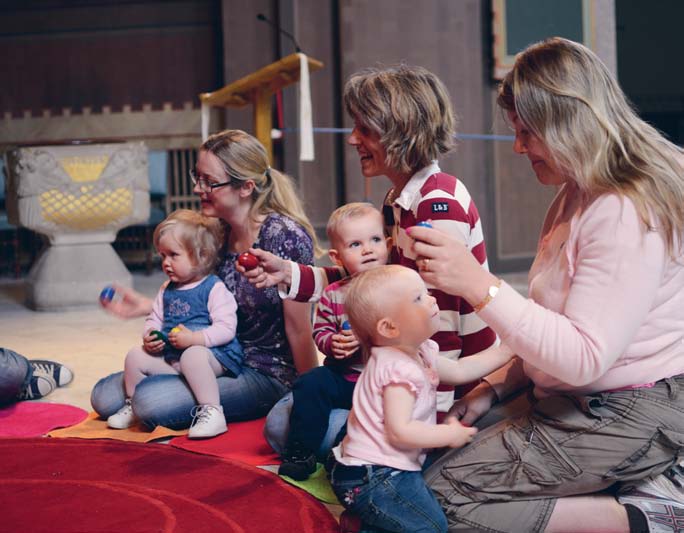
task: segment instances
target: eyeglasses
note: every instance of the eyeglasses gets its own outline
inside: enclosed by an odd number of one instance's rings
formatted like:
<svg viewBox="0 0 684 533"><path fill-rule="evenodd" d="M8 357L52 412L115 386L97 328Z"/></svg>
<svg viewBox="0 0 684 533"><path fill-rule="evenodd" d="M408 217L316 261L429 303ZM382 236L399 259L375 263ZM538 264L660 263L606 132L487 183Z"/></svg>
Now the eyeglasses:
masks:
<svg viewBox="0 0 684 533"><path fill-rule="evenodd" d="M194 169L189 169L189 175L191 180L194 185L198 186L201 191L206 192L211 192L215 189L232 184L234 180L232 179L226 182L212 182L206 177L199 177Z"/></svg>

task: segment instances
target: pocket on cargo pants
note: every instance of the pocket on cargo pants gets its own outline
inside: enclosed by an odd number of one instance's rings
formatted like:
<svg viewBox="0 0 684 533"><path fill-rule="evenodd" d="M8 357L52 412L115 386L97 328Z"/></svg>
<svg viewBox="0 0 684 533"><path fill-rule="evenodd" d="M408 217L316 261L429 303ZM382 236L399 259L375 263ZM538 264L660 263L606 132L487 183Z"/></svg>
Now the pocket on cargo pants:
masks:
<svg viewBox="0 0 684 533"><path fill-rule="evenodd" d="M441 473L450 486L450 493L447 497L449 503L457 505L470 502L501 501L508 501L519 498L523 495L533 497L554 492L553 488L579 475L582 471L575 463L549 435L546 429L528 417L523 417L508 422L500 423L495 431L486 438L475 442L461 452L453 463L442 466Z"/></svg>

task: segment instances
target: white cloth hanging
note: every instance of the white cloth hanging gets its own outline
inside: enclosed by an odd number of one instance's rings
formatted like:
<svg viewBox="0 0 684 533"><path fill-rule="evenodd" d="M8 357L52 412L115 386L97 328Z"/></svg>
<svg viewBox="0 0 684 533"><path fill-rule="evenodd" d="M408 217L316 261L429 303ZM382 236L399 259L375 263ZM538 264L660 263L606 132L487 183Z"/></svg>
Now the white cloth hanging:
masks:
<svg viewBox="0 0 684 533"><path fill-rule="evenodd" d="M314 147L312 117L311 97L310 92L309 66L306 55L302 53L298 53L300 60L299 106L300 151L300 161L314 161Z"/></svg>
<svg viewBox="0 0 684 533"><path fill-rule="evenodd" d="M206 141L209 135L209 131L210 113L211 106L203 102L201 104L201 126L202 144Z"/></svg>

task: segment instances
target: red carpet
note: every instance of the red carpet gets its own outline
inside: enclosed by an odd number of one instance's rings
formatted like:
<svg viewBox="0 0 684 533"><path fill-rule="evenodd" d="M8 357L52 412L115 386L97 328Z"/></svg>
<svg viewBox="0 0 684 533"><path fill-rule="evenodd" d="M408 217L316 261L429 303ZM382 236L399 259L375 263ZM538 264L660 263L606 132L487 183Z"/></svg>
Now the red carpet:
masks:
<svg viewBox="0 0 684 533"><path fill-rule="evenodd" d="M72 426L84 420L87 416L87 411L70 405L53 403L24 401L0 409L0 437L35 437L47 434L52 429Z"/></svg>
<svg viewBox="0 0 684 533"><path fill-rule="evenodd" d="M199 532L271 532L305 533L339 531L338 523L327 510L311 496L285 483L271 473L225 459L195 454L164 445L75 439L0 439L0 530L38 533L161 532L166 533Z"/></svg>
<svg viewBox="0 0 684 533"><path fill-rule="evenodd" d="M183 437L176 437L169 442L173 446L198 453L216 456L239 461L252 465L271 465L280 463L279 457L268 444L263 436L263 430L265 423L266 417L251 421L229 423L229 429L226 433L210 439L194 440Z"/></svg>

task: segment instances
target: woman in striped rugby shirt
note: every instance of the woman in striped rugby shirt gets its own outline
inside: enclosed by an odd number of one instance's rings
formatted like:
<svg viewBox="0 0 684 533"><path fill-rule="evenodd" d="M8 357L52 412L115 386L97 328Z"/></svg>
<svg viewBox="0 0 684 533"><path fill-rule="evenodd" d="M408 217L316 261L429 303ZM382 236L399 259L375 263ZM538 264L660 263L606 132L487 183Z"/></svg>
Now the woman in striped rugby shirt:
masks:
<svg viewBox="0 0 684 533"><path fill-rule="evenodd" d="M363 177L387 176L393 185L387 194L382 207L388 236L393 240L389 262L419 270L406 229L426 221L463 242L483 269L488 269L481 223L477 209L464 183L440 169L437 159L451 150L453 144L455 120L448 92L443 84L435 75L423 68L400 65L396 67L364 70L354 75L347 81L344 92L344 104L355 125L347 143L357 150ZM430 292L436 299L441 312L441 328L433 338L439 345L441 355L454 359L476 353L492 345L497 337L477 316L466 300L433 287ZM286 298L302 301L317 300L327 284L337 280L344 274L335 269L322 269L282 262L272 255L254 250L261 260L260 268L247 274L257 286L265 286L284 281L289 287ZM290 400L286 397L272 410L267 427L267 436L274 447L280 451L287 428L287 412ZM455 390L444 387L438 395L438 409L445 413L453 402Z"/></svg>

